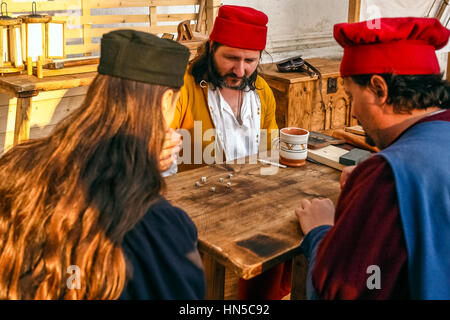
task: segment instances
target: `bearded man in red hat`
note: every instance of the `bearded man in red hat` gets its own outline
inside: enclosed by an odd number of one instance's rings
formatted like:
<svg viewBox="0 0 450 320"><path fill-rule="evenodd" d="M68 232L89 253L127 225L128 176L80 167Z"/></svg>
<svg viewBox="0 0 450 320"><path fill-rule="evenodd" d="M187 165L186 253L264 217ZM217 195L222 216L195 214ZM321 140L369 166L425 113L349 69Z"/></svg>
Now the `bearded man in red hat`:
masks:
<svg viewBox="0 0 450 320"><path fill-rule="evenodd" d="M382 151L351 170L346 170L341 178L342 190L336 209L330 199L302 200L296 212L305 236L301 246L309 261L307 292L309 298L334 299L450 299L450 251L447 246L450 236L450 84L442 79L435 51L447 45L450 31L433 18L382 18L377 29L371 23L337 24L334 28L335 39L344 49L341 67L345 90L352 101L352 115L358 119L369 138Z"/></svg>
<svg viewBox="0 0 450 320"><path fill-rule="evenodd" d="M182 87L172 128L189 130L191 139L183 144L183 162L180 166L180 170L190 169L202 164L233 160L258 153L259 148L264 149L271 144L271 130L277 131L275 116L275 100L272 92L268 85L258 74L257 70L262 52L266 45L268 17L264 13L248 7L223 5L219 10L213 29L208 40L200 50L198 57L191 63L186 72L184 86ZM208 145L214 145L213 152L204 151ZM193 154L201 150L201 158ZM192 156L186 158L186 151Z"/></svg>
<svg viewBox="0 0 450 320"><path fill-rule="evenodd" d="M277 126L275 118L275 109L276 105L273 93L268 85L258 74L257 68L263 51L266 45L268 17L262 12L248 7L223 5L219 10L213 29L208 40L188 68L178 102L172 128L189 130L191 141L183 139L183 160L190 159L190 163L183 162L179 167L180 172L203 164L238 159L269 149L277 133ZM239 280L239 299L281 299L290 292L290 264L282 264L251 280ZM206 147L214 143L212 160L205 158L212 155ZM201 158L195 156L195 148L203 153ZM191 156L186 156L187 151Z"/></svg>

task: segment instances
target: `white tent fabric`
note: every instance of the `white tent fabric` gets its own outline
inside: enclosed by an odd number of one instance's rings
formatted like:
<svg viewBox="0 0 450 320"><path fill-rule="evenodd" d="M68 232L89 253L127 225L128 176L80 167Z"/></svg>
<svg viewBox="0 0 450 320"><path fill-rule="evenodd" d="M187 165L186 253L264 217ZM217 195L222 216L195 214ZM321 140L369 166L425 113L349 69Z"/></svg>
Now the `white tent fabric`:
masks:
<svg viewBox="0 0 450 320"><path fill-rule="evenodd" d="M422 17L428 16L433 17L436 15L443 1L441 0L424 0L420 1L414 0L397 0L393 1L379 0L361 0L360 21L370 20L382 17L403 17L407 16ZM441 23L444 25L449 24L450 14L449 6L448 5L441 19ZM437 52L441 53L450 51L450 44L447 44L448 45Z"/></svg>

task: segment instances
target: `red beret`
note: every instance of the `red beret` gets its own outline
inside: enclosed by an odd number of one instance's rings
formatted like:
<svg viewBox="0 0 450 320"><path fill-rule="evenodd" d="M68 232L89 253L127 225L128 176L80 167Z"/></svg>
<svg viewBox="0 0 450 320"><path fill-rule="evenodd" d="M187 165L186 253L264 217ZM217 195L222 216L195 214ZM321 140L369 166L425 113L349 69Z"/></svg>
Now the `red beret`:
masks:
<svg viewBox="0 0 450 320"><path fill-rule="evenodd" d="M435 50L442 48L447 44L450 32L436 18L420 18L406 17L404 18L383 18L376 20L354 23L343 23L334 25L334 36L336 40L344 49L344 54L341 64L341 75L345 76L361 74L375 74L388 73L404 75L439 74L440 70Z"/></svg>
<svg viewBox="0 0 450 320"><path fill-rule="evenodd" d="M214 41L222 44L237 48L256 50L262 50L265 48L267 35L267 25L268 19L267 15L260 11L247 7L227 5L223 5L219 9L218 15L215 21L214 26L209 38Z"/></svg>

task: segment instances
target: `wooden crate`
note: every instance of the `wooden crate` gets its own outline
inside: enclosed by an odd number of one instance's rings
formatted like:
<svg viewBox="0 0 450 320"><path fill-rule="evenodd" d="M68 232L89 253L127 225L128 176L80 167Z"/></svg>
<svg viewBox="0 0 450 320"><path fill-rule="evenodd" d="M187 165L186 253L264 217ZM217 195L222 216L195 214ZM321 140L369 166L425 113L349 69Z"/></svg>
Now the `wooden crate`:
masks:
<svg viewBox="0 0 450 320"><path fill-rule="evenodd" d="M278 72L275 64L267 64L261 66L261 75L267 82L272 89L277 103L276 116L277 123L280 128L291 126L299 127L307 129L311 131L321 131L331 129L341 128L357 124L356 120L351 118L351 104L343 88L343 80L340 76L339 69L340 61L336 60L314 58L306 60L321 71L322 77L322 92L325 105L325 108L322 107L319 89L319 81L317 76L313 78L304 73L282 73Z"/></svg>
<svg viewBox="0 0 450 320"><path fill-rule="evenodd" d="M164 33L177 33L177 23L186 20L191 20L191 23L196 23L198 12L184 12L173 14L158 13L158 8L165 7L173 7L190 6L197 11L200 0L80 0L66 0L62 1L37 1L37 13L44 13L54 16L68 16L66 35L66 52L67 56L92 55L98 55L100 48L99 38L105 33L118 29L133 29L152 33L160 35ZM210 31L222 0L206 0L206 14L203 14L201 32L206 34ZM27 14L31 13L32 1L25 1L5 0L8 6L8 12L13 15ZM118 11L134 8L138 11L145 11L145 14L125 14ZM116 9L115 13L109 9Z"/></svg>

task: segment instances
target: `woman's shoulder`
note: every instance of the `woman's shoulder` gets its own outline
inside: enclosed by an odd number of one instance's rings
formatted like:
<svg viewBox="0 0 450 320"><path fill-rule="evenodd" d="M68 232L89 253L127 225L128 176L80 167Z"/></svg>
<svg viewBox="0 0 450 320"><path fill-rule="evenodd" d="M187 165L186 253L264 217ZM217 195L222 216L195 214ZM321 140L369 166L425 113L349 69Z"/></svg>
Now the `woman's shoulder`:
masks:
<svg viewBox="0 0 450 320"><path fill-rule="evenodd" d="M182 219L186 218L190 219L185 211L182 209L173 205L170 201L163 197L160 197L155 203L150 206L148 210L146 215L157 215L155 216L162 215L167 216L170 218L182 218Z"/></svg>
<svg viewBox="0 0 450 320"><path fill-rule="evenodd" d="M198 255L197 246L197 234L195 226L184 210L176 207L165 199L161 198L148 208L147 213L125 237L122 247L127 261L127 271L130 277L120 299L200 299L204 297L204 283L201 263L196 263L191 257Z"/></svg>
<svg viewBox="0 0 450 320"><path fill-rule="evenodd" d="M127 235L132 236L134 233L134 236L145 235L150 233L154 235L159 234L164 235L171 234L176 237L180 237L182 236L191 238L192 240L196 240L197 236L197 231L194 224L186 212L180 208L174 206L166 199L161 197L149 207L145 215Z"/></svg>

